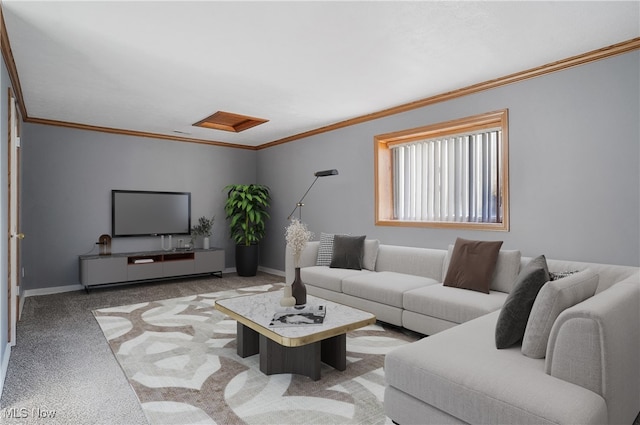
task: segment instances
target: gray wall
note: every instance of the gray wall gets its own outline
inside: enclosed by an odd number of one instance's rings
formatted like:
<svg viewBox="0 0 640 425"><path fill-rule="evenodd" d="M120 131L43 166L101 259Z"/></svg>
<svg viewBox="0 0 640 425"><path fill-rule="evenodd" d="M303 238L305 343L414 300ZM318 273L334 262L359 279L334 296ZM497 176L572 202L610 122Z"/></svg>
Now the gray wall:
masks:
<svg viewBox="0 0 640 425"><path fill-rule="evenodd" d="M210 245L226 248L226 264L233 267L234 253L224 216L225 185L232 183L251 183L256 181L256 151L101 133L28 123L24 128L22 149L23 167L22 196L22 227L26 237L23 241L22 265L25 270L24 285L27 290L79 284L78 255L97 252L96 242L102 233L110 234L110 190L115 189L179 191L189 191L192 195L192 224L201 216L216 216ZM113 238L112 252L160 249L159 237Z"/></svg>
<svg viewBox="0 0 640 425"><path fill-rule="evenodd" d="M445 248L459 236L474 239L503 240L505 249L519 249L528 257L542 253L552 258L639 266L640 249L640 51L630 53L518 83L258 151L254 151L91 132L34 124L24 125L23 138L22 227L27 236L23 243L22 263L26 273L22 283L27 290L78 284L78 255L90 252L100 234L110 232L110 189L128 189L192 191L193 219L203 215L216 214L212 245L226 247L227 267L234 266L234 254L223 212L225 184L257 182L271 186L273 197L268 233L261 247L261 267L284 271L284 232L288 215L314 178L313 171L338 168L340 175L319 179L305 200L302 217L318 239L320 232L361 233L387 244L437 248ZM374 226L373 139L376 135L505 108L509 108L511 232L462 231L437 229ZM122 252L159 248L158 238L114 239L113 250Z"/></svg>
<svg viewBox="0 0 640 425"><path fill-rule="evenodd" d="M258 151L258 181L273 187L274 197L269 233L262 246L262 265L274 269L284 269L284 229L287 224L286 217L312 181L314 171L337 167L339 176L320 178L305 200L303 219L318 239L321 232L363 234L387 244L446 249L458 237L488 240L504 240L504 249L520 249L525 256L544 254L549 258L639 266L640 252L640 123L640 52L634 52L419 109ZM463 231L440 229L384 227L374 225L373 139L375 135L473 115L505 108L509 110L511 232Z"/></svg>

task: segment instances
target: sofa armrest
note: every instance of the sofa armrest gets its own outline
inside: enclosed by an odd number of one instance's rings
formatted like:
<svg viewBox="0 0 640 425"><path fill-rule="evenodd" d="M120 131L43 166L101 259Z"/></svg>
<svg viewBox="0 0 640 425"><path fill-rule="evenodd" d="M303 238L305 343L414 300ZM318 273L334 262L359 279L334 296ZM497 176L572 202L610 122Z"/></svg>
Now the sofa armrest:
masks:
<svg viewBox="0 0 640 425"><path fill-rule="evenodd" d="M307 244L300 257L300 267L307 267L315 265L316 263L319 246L319 241L309 241ZM285 255L285 281L287 284L291 284L295 277L295 267L292 252L287 244Z"/></svg>
<svg viewBox="0 0 640 425"><path fill-rule="evenodd" d="M602 396L606 401L609 418L608 423L632 423L640 409L640 364L638 360L640 356L640 287L635 276L636 283L631 280L621 282L602 292L566 310L560 314L552 328L547 348L545 365L546 371L550 375L586 388Z"/></svg>

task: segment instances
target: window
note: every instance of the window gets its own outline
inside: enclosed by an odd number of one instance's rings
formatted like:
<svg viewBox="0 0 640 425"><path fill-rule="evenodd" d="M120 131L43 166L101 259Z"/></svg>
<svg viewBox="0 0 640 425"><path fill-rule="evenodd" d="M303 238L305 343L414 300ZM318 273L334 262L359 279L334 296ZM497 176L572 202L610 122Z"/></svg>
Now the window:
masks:
<svg viewBox="0 0 640 425"><path fill-rule="evenodd" d="M499 111L409 130L375 136L375 151L376 225L439 227L509 231L508 208L508 113L506 109Z"/></svg>

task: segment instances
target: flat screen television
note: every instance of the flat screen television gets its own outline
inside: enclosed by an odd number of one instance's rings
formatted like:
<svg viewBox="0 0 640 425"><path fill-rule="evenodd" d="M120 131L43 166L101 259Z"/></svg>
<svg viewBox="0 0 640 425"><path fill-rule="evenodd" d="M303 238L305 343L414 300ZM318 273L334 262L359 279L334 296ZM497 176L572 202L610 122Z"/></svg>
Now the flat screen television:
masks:
<svg viewBox="0 0 640 425"><path fill-rule="evenodd" d="M131 190L112 190L111 196L112 214L112 237L171 235L190 235L191 223L191 192L183 192L139 191Z"/></svg>

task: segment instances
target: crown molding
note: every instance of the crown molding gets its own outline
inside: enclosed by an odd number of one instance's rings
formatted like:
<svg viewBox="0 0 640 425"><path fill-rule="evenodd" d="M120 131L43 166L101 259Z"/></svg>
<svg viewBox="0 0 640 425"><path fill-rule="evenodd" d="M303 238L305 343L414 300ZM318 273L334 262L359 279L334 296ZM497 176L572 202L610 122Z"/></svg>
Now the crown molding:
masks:
<svg viewBox="0 0 640 425"><path fill-rule="evenodd" d="M401 113L457 98L507 85L525 80L534 78L573 67L600 60L617 55L640 49L640 37L558 61L473 85L429 97L383 110L336 123L267 143L258 146L259 150L346 127L351 126Z"/></svg>
<svg viewBox="0 0 640 425"><path fill-rule="evenodd" d="M154 133L145 132L98 126L53 120L37 118L28 118L23 121L30 123L62 127L91 131L122 135L157 139L181 142L195 143L216 146L228 147L249 150L257 150L257 147L202 139L192 138Z"/></svg>

